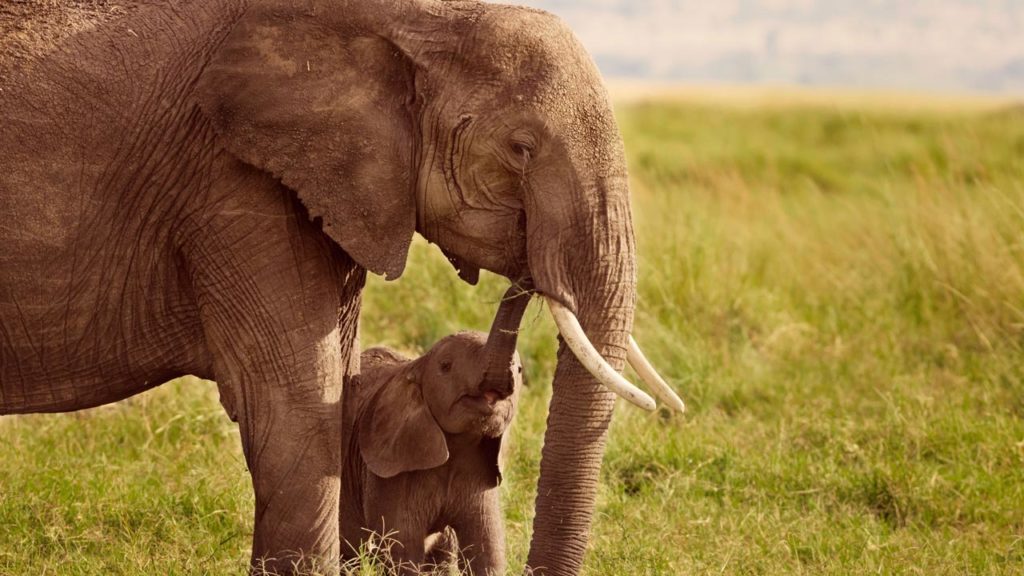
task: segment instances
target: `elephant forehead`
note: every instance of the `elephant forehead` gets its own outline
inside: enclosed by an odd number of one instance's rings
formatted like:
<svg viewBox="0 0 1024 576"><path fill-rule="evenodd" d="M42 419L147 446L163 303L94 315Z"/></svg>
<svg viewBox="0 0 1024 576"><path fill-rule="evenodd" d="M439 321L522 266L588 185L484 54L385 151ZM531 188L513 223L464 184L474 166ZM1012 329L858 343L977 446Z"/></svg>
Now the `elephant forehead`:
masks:
<svg viewBox="0 0 1024 576"><path fill-rule="evenodd" d="M489 43L491 73L505 80L503 89L497 95L497 105L516 103L542 118L544 122L565 145L575 152L586 150L588 169L612 168L623 164L624 156L610 99L597 66L570 28L560 19L545 12L515 7L513 17L502 17L501 10L492 15L478 32L484 43Z"/></svg>
<svg viewBox="0 0 1024 576"><path fill-rule="evenodd" d="M438 342L434 349L440 350L443 349L447 350L453 348L462 350L473 351L477 350L486 344L487 334L476 331L461 331L447 336Z"/></svg>

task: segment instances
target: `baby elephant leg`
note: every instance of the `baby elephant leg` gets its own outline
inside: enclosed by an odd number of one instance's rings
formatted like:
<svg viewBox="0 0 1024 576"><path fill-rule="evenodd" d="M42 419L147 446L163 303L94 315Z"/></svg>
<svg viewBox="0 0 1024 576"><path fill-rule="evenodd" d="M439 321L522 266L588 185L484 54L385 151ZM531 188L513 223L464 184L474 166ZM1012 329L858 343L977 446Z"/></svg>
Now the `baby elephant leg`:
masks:
<svg viewBox="0 0 1024 576"><path fill-rule="evenodd" d="M386 539L385 546L388 550L388 555L396 573L402 576L411 576L423 573L424 555L423 547L426 534L422 531L406 528L390 535Z"/></svg>
<svg viewBox="0 0 1024 576"><path fill-rule="evenodd" d="M395 572L403 576L421 573L421 567L424 562L424 543L428 533L425 522L417 512L417 507L404 497L410 491L403 485L406 478L400 477L390 479L376 479L368 484L365 496L365 518L372 519L368 527L381 538L381 545L385 557L392 565Z"/></svg>
<svg viewBox="0 0 1024 576"><path fill-rule="evenodd" d="M454 526L459 548L460 567L465 572L478 576L501 576L506 572L505 537L500 501L499 489L495 487L479 495L477 500L467 507L467 511L458 518Z"/></svg>

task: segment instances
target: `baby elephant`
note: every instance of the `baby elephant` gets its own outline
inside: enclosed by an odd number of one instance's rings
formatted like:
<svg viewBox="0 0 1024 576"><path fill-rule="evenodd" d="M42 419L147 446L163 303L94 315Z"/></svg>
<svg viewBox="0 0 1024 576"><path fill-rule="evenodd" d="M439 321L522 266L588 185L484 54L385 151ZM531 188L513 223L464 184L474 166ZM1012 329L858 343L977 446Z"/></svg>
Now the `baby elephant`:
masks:
<svg viewBox="0 0 1024 576"><path fill-rule="evenodd" d="M425 540L451 527L466 568L476 575L505 573L505 542L498 486L501 480L499 453L504 433L513 417L522 369L515 347L518 324L530 296L513 286L503 301L488 335L477 332L460 332L441 339L425 355L413 360L386 348L372 348L362 353L362 375L344 390L344 424L347 441L342 493L342 521L343 552L351 556L372 533L388 536L391 560L404 573L418 572L429 554L432 560L453 550L426 550ZM452 546L451 538L435 538L445 546Z"/></svg>

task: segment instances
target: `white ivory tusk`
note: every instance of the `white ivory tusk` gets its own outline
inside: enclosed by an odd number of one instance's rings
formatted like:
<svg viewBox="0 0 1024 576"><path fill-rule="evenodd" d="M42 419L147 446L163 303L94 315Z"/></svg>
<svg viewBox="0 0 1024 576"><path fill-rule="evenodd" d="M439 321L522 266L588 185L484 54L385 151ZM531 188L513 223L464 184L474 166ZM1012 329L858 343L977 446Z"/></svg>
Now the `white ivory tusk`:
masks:
<svg viewBox="0 0 1024 576"><path fill-rule="evenodd" d="M575 315L554 299L544 296L557 327L567 345L586 370L605 386L628 401L645 410L652 411L656 408L655 401L647 394L622 377L598 352L585 334Z"/></svg>
<svg viewBox="0 0 1024 576"><path fill-rule="evenodd" d="M657 372L642 352L634 338L630 335L627 361L633 368L644 382L650 387L656 396L678 412L685 412L685 405L683 401Z"/></svg>

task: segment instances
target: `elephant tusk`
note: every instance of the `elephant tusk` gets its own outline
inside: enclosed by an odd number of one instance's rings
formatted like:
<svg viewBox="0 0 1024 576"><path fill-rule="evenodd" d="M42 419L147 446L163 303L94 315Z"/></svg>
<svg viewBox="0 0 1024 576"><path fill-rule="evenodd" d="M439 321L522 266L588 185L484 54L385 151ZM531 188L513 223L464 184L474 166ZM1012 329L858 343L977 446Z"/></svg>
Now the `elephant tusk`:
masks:
<svg viewBox="0 0 1024 576"><path fill-rule="evenodd" d="M627 356L627 361L633 368L644 382L653 390L654 394L672 408L681 413L685 411L685 405L681 398L677 395L663 378L657 372L642 352L634 338L630 335Z"/></svg>
<svg viewBox="0 0 1024 576"><path fill-rule="evenodd" d="M655 401L647 394L622 377L598 352L585 334L575 315L561 304L553 299L545 296L548 305L556 325L566 344L587 371L606 387L633 404L645 410L652 411L656 408Z"/></svg>

